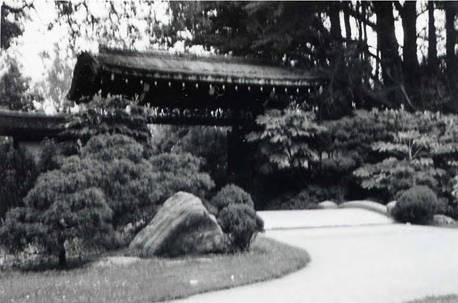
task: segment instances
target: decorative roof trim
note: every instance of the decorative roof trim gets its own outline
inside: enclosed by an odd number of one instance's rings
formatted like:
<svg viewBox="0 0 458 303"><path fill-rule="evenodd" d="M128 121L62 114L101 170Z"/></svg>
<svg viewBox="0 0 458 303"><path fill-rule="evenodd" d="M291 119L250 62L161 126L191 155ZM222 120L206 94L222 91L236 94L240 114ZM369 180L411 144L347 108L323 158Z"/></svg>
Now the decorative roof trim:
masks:
<svg viewBox="0 0 458 303"><path fill-rule="evenodd" d="M186 72L182 71L181 72L161 71L153 71L130 68L128 70L123 66L106 65L101 67L101 70L106 72L124 76L146 77L147 78L154 79L173 80L195 82L220 83L229 84L256 85L276 86L305 87L310 86L312 82L318 81L320 80L315 78L308 80L298 80L280 79L276 78L272 79L255 77L251 78L247 77L242 77L230 76L219 74L210 75L203 73Z"/></svg>

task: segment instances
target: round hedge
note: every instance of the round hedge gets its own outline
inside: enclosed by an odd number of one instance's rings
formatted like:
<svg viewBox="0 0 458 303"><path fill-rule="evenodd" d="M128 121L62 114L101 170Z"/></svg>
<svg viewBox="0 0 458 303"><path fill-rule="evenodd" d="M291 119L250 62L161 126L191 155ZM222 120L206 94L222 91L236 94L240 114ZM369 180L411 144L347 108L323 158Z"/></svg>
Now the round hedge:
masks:
<svg viewBox="0 0 458 303"><path fill-rule="evenodd" d="M436 194L427 186L414 186L400 194L396 205L393 209L392 214L395 220L405 223L409 222L415 224L428 224L431 222L439 204Z"/></svg>
<svg viewBox="0 0 458 303"><path fill-rule="evenodd" d="M250 194L246 192L240 187L233 184L228 184L219 190L219 191L211 200L211 204L218 208L219 211L231 204L243 204L248 206L254 209L254 203L252 199Z"/></svg>

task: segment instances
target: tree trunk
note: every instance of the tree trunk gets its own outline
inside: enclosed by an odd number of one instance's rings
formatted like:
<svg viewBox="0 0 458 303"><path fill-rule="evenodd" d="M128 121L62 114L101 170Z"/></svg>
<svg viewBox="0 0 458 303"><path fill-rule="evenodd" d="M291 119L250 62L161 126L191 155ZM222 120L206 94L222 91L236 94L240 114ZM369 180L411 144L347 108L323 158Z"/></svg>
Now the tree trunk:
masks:
<svg viewBox="0 0 458 303"><path fill-rule="evenodd" d="M339 11L339 7L340 3L338 2L332 2L330 3L329 4L329 14L331 26L331 34L333 38L334 39L339 42L342 40L342 33L340 23Z"/></svg>
<svg viewBox="0 0 458 303"><path fill-rule="evenodd" d="M430 0L428 2L428 19L429 17L428 24L428 66L431 72L433 73L437 70L438 66L437 49L437 42L435 22L434 11L434 1Z"/></svg>
<svg viewBox="0 0 458 303"><path fill-rule="evenodd" d="M363 29L362 31L363 25L363 21L362 23L361 19L359 19L357 20L358 28L358 32L359 42L361 43L363 40ZM363 14L361 1L357 1L356 8L356 9L359 14L360 11L362 16Z"/></svg>
<svg viewBox="0 0 458 303"><path fill-rule="evenodd" d="M67 268L67 263L65 246L64 245L65 241L58 241L60 242L59 245L58 263L58 267L61 269L63 269Z"/></svg>
<svg viewBox="0 0 458 303"><path fill-rule="evenodd" d="M417 55L416 32L416 1L406 1L402 9L401 13L404 36L403 59L404 59L403 66L403 70L406 81L410 84L415 84L418 65Z"/></svg>
<svg viewBox="0 0 458 303"><path fill-rule="evenodd" d="M367 18L366 13L367 15L367 11L368 3L366 1L362 1L362 15L366 18ZM366 47L367 45L367 24L363 22L363 34L364 32L363 39L364 40Z"/></svg>
<svg viewBox="0 0 458 303"><path fill-rule="evenodd" d="M344 21L346 34L346 38L349 40L351 40L351 32L350 19L350 15L348 14L348 10L351 10L351 8L344 10ZM346 2L346 1L341 4L343 5L350 6L352 5L351 2Z"/></svg>
<svg viewBox="0 0 458 303"><path fill-rule="evenodd" d="M395 34L395 29L392 2L384 2L374 1L373 4L377 19L377 37L378 47L380 51L382 76L384 84L388 86L398 85L402 79L401 60L398 51L398 45Z"/></svg>
<svg viewBox="0 0 458 303"><path fill-rule="evenodd" d="M452 92L454 92L456 88L456 83L457 79L455 47L457 41L456 37L457 33L454 27L454 21L458 4L458 3L449 1L444 3L445 4L446 24L445 23L446 31L446 60L448 81L449 81Z"/></svg>

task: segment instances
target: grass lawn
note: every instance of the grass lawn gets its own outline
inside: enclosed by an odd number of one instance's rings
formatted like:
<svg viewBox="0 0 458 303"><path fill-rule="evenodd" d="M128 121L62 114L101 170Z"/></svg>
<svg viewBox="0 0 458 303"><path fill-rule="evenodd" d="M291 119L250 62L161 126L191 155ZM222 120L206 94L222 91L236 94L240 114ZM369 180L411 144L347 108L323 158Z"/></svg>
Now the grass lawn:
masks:
<svg viewBox="0 0 458 303"><path fill-rule="evenodd" d="M407 303L458 303L458 295L445 295L447 296L428 297L421 299L414 300Z"/></svg>
<svg viewBox="0 0 458 303"><path fill-rule="evenodd" d="M0 272L0 302L87 302L148 302L180 298L207 291L233 287L280 277L303 267L309 262L309 256L304 250L289 246L261 236L256 239L250 252L241 254L229 255L217 255L168 259L163 258L143 259L127 265L95 266L96 263L88 264L81 268L65 271L50 270L39 272L25 272L10 270Z"/></svg>

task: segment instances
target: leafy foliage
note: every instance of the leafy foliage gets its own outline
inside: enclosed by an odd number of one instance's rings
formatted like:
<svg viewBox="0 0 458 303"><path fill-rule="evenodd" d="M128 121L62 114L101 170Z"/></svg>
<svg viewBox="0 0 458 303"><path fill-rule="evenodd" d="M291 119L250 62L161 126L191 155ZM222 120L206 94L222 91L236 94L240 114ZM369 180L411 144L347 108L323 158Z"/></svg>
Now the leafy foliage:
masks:
<svg viewBox="0 0 458 303"><path fill-rule="evenodd" d="M99 95L96 95L91 102L88 103L86 108L82 110L78 113L72 116L72 121L66 126L66 130L62 132L61 137L68 138L79 139L83 146L90 138L100 134L122 134L133 138L137 141L143 143L147 143L151 134L147 126L147 121L142 109L130 104L130 101L118 96L103 98Z"/></svg>
<svg viewBox="0 0 458 303"><path fill-rule="evenodd" d="M389 136L383 141L378 141L371 144L372 150L381 156L381 160L374 164L366 164L354 171L354 175L361 180L361 187L368 189L378 189L387 194L389 199L393 199L398 191L405 190L415 185L427 185L439 192L443 189L441 185L446 174L445 170L437 165L439 155L449 148L444 143L448 140L444 138L444 119L441 115L428 112L420 113L410 113L402 110L388 110L378 113L379 121L384 124Z"/></svg>
<svg viewBox="0 0 458 303"><path fill-rule="evenodd" d="M381 162L371 165L367 165L354 171L356 176L364 180L360 183L363 188L385 190L389 193L391 198L394 198L397 193L410 187L416 184L429 186L433 188L438 188L439 184L438 178L439 179L444 176L445 171L432 167L433 162L424 159L419 161L411 162L405 160L401 161L395 158L387 158Z"/></svg>
<svg viewBox="0 0 458 303"><path fill-rule="evenodd" d="M436 194L427 186L415 186L401 193L392 212L394 218L400 222L408 222L418 224L426 224L430 223L438 207L438 202Z"/></svg>
<svg viewBox="0 0 458 303"><path fill-rule="evenodd" d="M22 200L26 195L28 191L32 188L35 181L38 176L39 170L34 161L33 157L27 151L22 148L15 148L13 144L10 140L0 140L0 220L4 217L6 212L10 209L15 207L22 206Z"/></svg>
<svg viewBox="0 0 458 303"><path fill-rule="evenodd" d="M228 129L225 127L199 126L191 127L184 127L168 125L150 125L152 136L152 146L155 153L190 153L202 159L202 170L208 172L217 185L221 186L227 182L227 164L228 160L227 133Z"/></svg>
<svg viewBox="0 0 458 303"><path fill-rule="evenodd" d="M307 168L310 161L318 159L317 144L317 139L320 134L324 133L325 128L316 123L314 113L304 111L298 108L290 108L283 110L272 110L257 118L256 122L263 130L252 132L246 137L249 142L260 142L260 152L267 157L269 162L273 164L278 168L298 168L302 169Z"/></svg>
<svg viewBox="0 0 458 303"><path fill-rule="evenodd" d="M4 107L11 110L31 111L33 108L33 96L28 93L29 85L29 80L22 75L16 62L10 59L7 71L4 74L0 75L0 96L3 96L0 100L0 107Z"/></svg>

